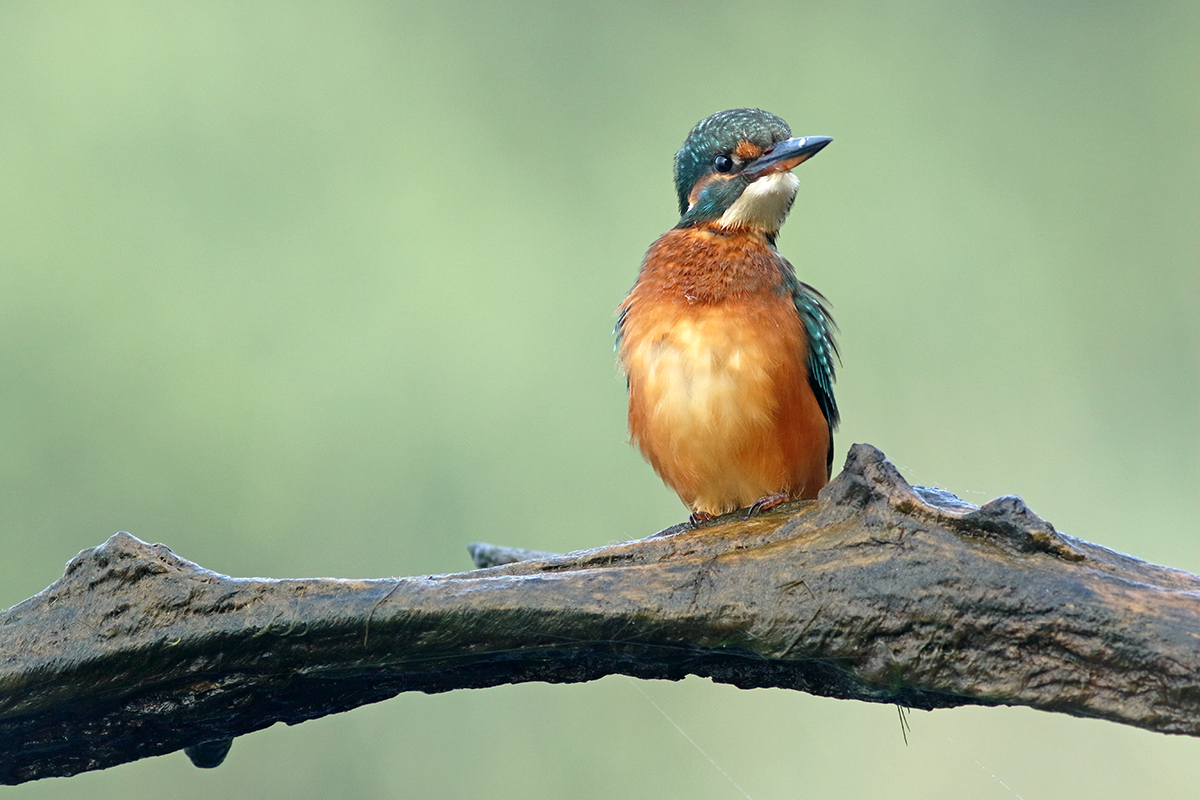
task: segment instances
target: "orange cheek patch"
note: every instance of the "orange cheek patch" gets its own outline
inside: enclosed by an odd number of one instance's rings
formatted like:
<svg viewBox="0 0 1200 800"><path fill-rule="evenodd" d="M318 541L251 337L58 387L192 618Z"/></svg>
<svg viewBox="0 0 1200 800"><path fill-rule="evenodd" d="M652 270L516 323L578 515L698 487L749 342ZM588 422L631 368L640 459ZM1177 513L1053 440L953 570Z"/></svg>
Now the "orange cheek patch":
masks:
<svg viewBox="0 0 1200 800"><path fill-rule="evenodd" d="M745 162L759 157L762 153L761 147L747 140L741 140L738 144L734 151L734 155Z"/></svg>

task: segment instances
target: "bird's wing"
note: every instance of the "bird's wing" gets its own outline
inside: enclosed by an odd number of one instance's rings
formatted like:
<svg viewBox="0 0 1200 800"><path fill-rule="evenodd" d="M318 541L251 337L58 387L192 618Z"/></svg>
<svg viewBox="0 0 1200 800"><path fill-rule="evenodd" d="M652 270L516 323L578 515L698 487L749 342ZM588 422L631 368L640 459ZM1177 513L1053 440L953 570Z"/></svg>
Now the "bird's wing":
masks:
<svg viewBox="0 0 1200 800"><path fill-rule="evenodd" d="M806 365L809 383L832 433L840 419L833 389L835 378L835 360L841 360L833 333L838 329L827 307L828 301L821 293L811 286L798 280L790 263L780 256L780 270L784 279L784 289L789 291L805 329L807 341L807 356Z"/></svg>

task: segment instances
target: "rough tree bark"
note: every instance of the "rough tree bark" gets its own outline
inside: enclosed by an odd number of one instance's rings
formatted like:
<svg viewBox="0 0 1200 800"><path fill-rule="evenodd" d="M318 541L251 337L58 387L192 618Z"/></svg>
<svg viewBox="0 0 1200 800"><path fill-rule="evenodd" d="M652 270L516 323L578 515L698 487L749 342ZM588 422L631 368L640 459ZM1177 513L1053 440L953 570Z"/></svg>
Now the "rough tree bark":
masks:
<svg viewBox="0 0 1200 800"><path fill-rule="evenodd" d="M61 580L0 616L0 782L13 783L95 769L186 748L197 765L216 766L232 738L282 721L292 724L414 690L432 692L524 681L575 682L616 674L675 680L691 673L742 687L785 687L827 696L929 709L965 705L1018 705L1110 720L1168 733L1200 735L1200 577L1150 564L1059 534L1016 498L1004 497L977 509L942 491L909 486L878 450L856 444L842 473L814 500L748 520L731 515L695 530L683 524L646 539L560 556L476 546L477 563L513 562L455 575L378 580L230 579L122 533L73 559Z"/></svg>

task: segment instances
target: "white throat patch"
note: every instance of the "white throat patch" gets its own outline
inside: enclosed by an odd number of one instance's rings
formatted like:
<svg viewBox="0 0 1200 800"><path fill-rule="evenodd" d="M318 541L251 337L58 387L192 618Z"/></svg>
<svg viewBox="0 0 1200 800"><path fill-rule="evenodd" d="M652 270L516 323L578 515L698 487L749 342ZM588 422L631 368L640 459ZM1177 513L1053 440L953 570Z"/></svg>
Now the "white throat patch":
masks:
<svg viewBox="0 0 1200 800"><path fill-rule="evenodd" d="M799 184L798 179L791 171L770 174L752 182L723 214L716 224L728 228L747 228L775 232L779 230L795 198Z"/></svg>

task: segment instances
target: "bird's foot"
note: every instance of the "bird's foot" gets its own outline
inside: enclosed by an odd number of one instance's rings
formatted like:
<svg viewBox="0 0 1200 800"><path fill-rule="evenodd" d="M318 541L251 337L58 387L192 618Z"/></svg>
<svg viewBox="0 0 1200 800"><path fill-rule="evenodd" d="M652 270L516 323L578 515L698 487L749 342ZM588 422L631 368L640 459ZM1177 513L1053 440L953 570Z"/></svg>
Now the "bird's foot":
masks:
<svg viewBox="0 0 1200 800"><path fill-rule="evenodd" d="M707 522L712 520L715 518L713 514L701 511L695 511L690 514L688 522L694 528L699 527L701 523Z"/></svg>
<svg viewBox="0 0 1200 800"><path fill-rule="evenodd" d="M792 498L787 493L777 493L762 497L749 507L745 518L749 519L754 516L788 501Z"/></svg>

